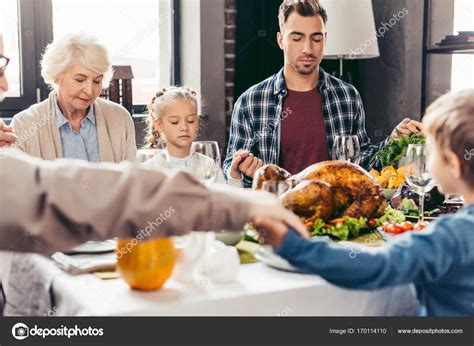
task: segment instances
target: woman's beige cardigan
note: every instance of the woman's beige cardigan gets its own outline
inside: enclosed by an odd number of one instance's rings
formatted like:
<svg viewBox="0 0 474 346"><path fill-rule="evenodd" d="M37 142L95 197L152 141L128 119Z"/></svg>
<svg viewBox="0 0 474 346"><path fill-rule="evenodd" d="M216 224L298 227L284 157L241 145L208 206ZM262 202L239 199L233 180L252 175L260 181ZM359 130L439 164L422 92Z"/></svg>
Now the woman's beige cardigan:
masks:
<svg viewBox="0 0 474 346"><path fill-rule="evenodd" d="M54 92L51 92L48 99L30 107L14 116L11 125L18 137L17 144L18 148L30 155L47 160L54 160L62 157L62 147L60 134L56 124L56 118L53 98ZM134 161L136 154L136 147L135 132L133 120L125 108L110 101L98 98L94 103L100 158L100 162L109 162Z"/></svg>

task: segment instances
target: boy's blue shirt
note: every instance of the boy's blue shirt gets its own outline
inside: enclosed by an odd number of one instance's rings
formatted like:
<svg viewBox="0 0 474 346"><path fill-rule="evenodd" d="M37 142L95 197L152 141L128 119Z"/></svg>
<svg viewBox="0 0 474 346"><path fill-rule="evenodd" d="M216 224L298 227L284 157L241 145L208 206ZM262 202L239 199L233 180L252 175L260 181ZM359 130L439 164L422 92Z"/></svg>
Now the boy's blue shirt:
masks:
<svg viewBox="0 0 474 346"><path fill-rule="evenodd" d="M354 254L354 249L321 238L308 241L300 237L293 231L289 231L280 247L276 249L276 253L285 258L293 265L307 272L319 275L330 282L343 287L358 289L373 289L403 284L414 283L421 306L420 314L434 316L474 316L474 205L470 205L453 215L442 218L423 231L406 233L395 238L385 246L372 250L364 251Z"/></svg>

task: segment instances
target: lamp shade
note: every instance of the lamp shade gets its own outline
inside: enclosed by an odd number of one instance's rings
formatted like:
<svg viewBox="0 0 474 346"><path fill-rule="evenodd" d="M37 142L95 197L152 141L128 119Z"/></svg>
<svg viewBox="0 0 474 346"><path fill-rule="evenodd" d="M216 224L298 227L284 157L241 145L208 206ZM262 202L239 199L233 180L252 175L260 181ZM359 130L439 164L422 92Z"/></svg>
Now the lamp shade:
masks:
<svg viewBox="0 0 474 346"><path fill-rule="evenodd" d="M379 57L379 51L372 4L372 0L320 0L321 5L325 8L328 16L327 29L327 41L324 56L325 59L366 59Z"/></svg>

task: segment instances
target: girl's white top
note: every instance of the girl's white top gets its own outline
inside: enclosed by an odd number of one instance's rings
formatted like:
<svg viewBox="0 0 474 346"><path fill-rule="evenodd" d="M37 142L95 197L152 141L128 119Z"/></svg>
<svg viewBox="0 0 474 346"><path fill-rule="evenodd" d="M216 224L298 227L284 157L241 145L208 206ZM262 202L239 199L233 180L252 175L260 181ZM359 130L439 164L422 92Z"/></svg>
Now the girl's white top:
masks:
<svg viewBox="0 0 474 346"><path fill-rule="evenodd" d="M209 157L198 153L184 158L179 158L168 155L168 160L163 153L157 152L155 156L143 163L143 166L150 168L160 168L170 170L187 170L191 172L198 170L216 169L217 173L216 183L227 184L236 187L243 187L243 183L242 179L237 180L229 176L228 182L226 182L221 168Z"/></svg>

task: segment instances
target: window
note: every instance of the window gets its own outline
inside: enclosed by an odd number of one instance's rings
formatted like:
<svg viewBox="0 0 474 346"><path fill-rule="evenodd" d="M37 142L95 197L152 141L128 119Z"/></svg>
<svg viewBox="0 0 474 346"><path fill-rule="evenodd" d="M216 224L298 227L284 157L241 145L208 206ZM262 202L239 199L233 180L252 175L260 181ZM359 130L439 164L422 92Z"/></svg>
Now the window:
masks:
<svg viewBox="0 0 474 346"><path fill-rule="evenodd" d="M39 9L40 2L35 3L35 0L1 0L0 13L0 22L2 26L1 30L4 38L4 54L11 58L6 74L9 80L9 89L6 100L0 104L0 117L9 117L36 102L44 85L38 79L37 58L36 46L42 43L40 32L43 30L40 25L36 26L35 19L35 11Z"/></svg>
<svg viewBox="0 0 474 346"><path fill-rule="evenodd" d="M163 60L162 51L166 51L166 47L170 42L159 35L161 30L169 31L172 13L164 9L157 0L120 1L114 0L82 0L78 1L64 0L53 0L53 37L58 37L72 31L76 32L82 31L94 34L106 45L111 55L112 65L130 65L134 74L133 87L133 98L134 104L147 104L156 91L164 83L169 85L169 61ZM161 74L168 75L164 79Z"/></svg>
<svg viewBox="0 0 474 346"><path fill-rule="evenodd" d="M470 54L454 54L452 62L452 70L451 87L452 91L457 91L465 89L474 88L474 55ZM455 0L454 17L454 32L463 31L474 31L474 2L471 0Z"/></svg>
<svg viewBox="0 0 474 346"><path fill-rule="evenodd" d="M133 99L135 112L141 112L160 86L166 86L179 79L179 62L177 57L179 53L179 37L172 37L179 24L178 0L45 0L41 1L29 0L1 0L0 17L5 44L5 54L11 58L7 71L10 87L7 98L0 106L0 117L10 117L33 104L47 98L49 92L41 77L39 62L45 47L55 37L59 37L71 32L86 32L97 36L107 47L111 55L111 64L116 65L131 65L134 76L133 84Z"/></svg>
<svg viewBox="0 0 474 346"><path fill-rule="evenodd" d="M4 49L5 53L10 59L10 61L7 72L9 84L9 90L6 94L7 97L17 97L21 96L20 83L20 53L18 29L18 5L17 0L2 0L2 5L0 9L0 23L2 23L2 33L4 44Z"/></svg>

